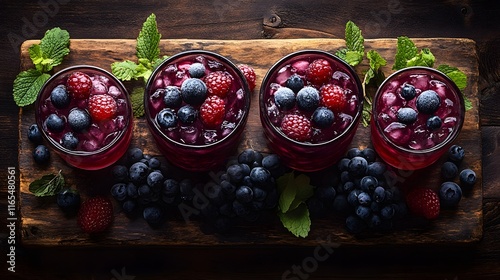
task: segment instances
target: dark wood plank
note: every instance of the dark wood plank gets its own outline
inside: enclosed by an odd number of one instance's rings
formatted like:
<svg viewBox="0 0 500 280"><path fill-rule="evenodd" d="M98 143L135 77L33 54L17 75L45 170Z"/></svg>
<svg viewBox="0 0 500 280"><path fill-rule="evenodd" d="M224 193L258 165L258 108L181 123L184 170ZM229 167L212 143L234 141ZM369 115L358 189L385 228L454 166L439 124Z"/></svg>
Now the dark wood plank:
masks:
<svg viewBox="0 0 500 280"><path fill-rule="evenodd" d="M24 244L45 246L60 245L90 246L107 245L171 245L175 246L192 245L196 246L219 245L285 245L314 246L321 242L331 241L349 245L446 243L468 243L478 241L482 235L482 199L481 176L477 188L462 202L459 211L445 211L440 219L434 223L410 222L399 231L393 233L356 238L346 232L340 219L314 221L310 235L307 239L297 239L284 230L276 218L272 218L264 230L259 226L247 226L238 228L228 236L204 235L196 224L172 219L162 230L152 230L142 219L130 220L117 210L114 225L110 232L94 240L77 230L75 218L65 218L51 199L38 199L29 193L28 186L31 181L48 172L55 172L62 169L70 185L76 185L86 196L100 192L107 193L110 183L99 179L110 170L104 170L97 173L84 172L70 168L57 157L53 158L49 167L41 168L34 165L30 152L32 148L21 132L20 137L20 153L21 213L23 218L22 235ZM259 85L268 68L281 57L293 51L309 48L321 49L332 52L344 45L343 40L327 39L288 40L217 41L209 40L162 40L161 45L162 54L171 54L190 49L202 49L214 51L226 56L236 63L248 63L256 69ZM430 47L440 62L455 65L464 71L469 77L469 85L465 92L473 101L475 107L467 113L464 129L457 142L468 149L467 163L476 170L481 171L481 139L478 122L477 69L477 57L469 51L475 48L475 43L470 39L415 39L416 44L420 47ZM109 69L111 62L135 57L135 40L71 40L72 53L58 69L66 66L85 63ZM257 91L252 100L251 114L240 149L251 147L264 152L268 151L260 126ZM135 123L133 145L143 148L147 154L157 155L158 151L150 138L144 119L137 119ZM372 48L377 50L390 61L384 71L390 74L396 40L382 39L378 40L366 40L367 50ZM25 131L34 120L33 109L29 107L22 110L20 117L20 131ZM367 128L360 127L353 145L369 146L369 132ZM21 69L31 66L26 52L28 46L34 42L29 40L22 46ZM432 174L425 178L438 178L438 168L432 168L425 171ZM420 183L436 187L440 186L435 180L427 179ZM366 62L356 69L360 76L367 67ZM448 55L450 48L461 55Z"/></svg>

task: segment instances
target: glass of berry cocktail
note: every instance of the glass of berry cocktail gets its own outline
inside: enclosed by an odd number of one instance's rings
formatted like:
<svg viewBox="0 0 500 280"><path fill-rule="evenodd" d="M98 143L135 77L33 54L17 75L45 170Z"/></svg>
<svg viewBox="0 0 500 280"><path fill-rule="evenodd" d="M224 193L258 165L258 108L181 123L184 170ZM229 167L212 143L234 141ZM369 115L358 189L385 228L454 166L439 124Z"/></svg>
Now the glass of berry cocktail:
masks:
<svg viewBox="0 0 500 280"><path fill-rule="evenodd" d="M417 170L428 166L435 162L449 147L458 135L462 127L465 114L464 100L459 89L446 75L435 69L424 67L411 67L397 71L387 78L378 89L373 102L371 128L371 137L374 147L382 159L394 167L406 170Z"/></svg>
<svg viewBox="0 0 500 280"><path fill-rule="evenodd" d="M180 53L170 57L161 64L152 74L146 86L144 101L147 122L159 149L166 158L173 164L190 171L207 171L224 163L237 147L246 123L250 106L250 92L242 72L228 59L216 53L199 50L193 50Z"/></svg>
<svg viewBox="0 0 500 280"><path fill-rule="evenodd" d="M285 164L294 169L302 171L314 171L323 169L335 163L339 160L348 148L354 136L361 117L363 97L361 83L355 71L345 62L329 53L317 50L304 50L287 55L272 66L264 78L261 88L259 99L261 121L271 149L280 156Z"/></svg>
<svg viewBox="0 0 500 280"><path fill-rule="evenodd" d="M79 65L64 69L53 75L44 85L38 95L36 103L36 121L42 132L43 136L59 156L72 166L87 170L95 170L104 168L114 163L125 153L132 138L132 111L127 91L121 82L106 70L93 66Z"/></svg>

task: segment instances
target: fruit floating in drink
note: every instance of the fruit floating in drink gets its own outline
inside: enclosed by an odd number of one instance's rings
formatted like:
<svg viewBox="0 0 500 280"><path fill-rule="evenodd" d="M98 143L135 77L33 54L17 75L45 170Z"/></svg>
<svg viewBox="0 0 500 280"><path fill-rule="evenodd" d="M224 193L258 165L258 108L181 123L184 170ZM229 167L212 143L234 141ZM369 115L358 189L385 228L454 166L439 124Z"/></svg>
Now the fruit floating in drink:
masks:
<svg viewBox="0 0 500 280"><path fill-rule="evenodd" d="M382 159L396 168L407 170L417 170L428 166L435 162L449 147L459 134L463 124L465 113L464 101L460 91L454 83L444 74L434 69L425 67L409 67L396 72L387 78L379 88L374 98L371 128L371 137L374 147Z"/></svg>
<svg viewBox="0 0 500 280"><path fill-rule="evenodd" d="M285 164L294 169L302 171L314 171L323 169L335 163L339 160L348 148L355 133L361 117L363 97L361 83L357 75L350 66L338 58L327 52L312 50L306 50L293 53L286 56L273 65L264 78L260 93L260 115L262 124L271 149L281 157Z"/></svg>
<svg viewBox="0 0 500 280"><path fill-rule="evenodd" d="M198 50L183 52L173 56L162 63L152 74L147 84L144 101L147 121L150 129L159 149L170 162L184 169L192 171L208 171L225 162L233 153L238 144L245 126L250 106L250 92L243 73L228 59L212 52Z"/></svg>
<svg viewBox="0 0 500 280"><path fill-rule="evenodd" d="M36 105L36 124L41 128L43 136L54 150L69 164L80 169L91 170L102 169L116 162L126 151L132 137L132 119L131 107L127 91L121 82L106 70L92 66L83 65L66 68L53 75L44 85L38 95Z"/></svg>

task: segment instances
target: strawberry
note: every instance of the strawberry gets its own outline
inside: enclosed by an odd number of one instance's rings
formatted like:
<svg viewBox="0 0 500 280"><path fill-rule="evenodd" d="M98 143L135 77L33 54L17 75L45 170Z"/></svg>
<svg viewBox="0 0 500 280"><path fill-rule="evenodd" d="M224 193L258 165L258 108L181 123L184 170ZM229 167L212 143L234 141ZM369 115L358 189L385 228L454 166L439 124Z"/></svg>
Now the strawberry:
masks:
<svg viewBox="0 0 500 280"><path fill-rule="evenodd" d="M109 119L115 116L117 109L117 104L113 97L106 95L92 95L88 101L88 106L89 112L91 116L94 121L100 121Z"/></svg>
<svg viewBox="0 0 500 280"><path fill-rule="evenodd" d="M215 71L217 72L212 72L207 75L204 79L204 81L207 87L208 95L216 95L222 98L225 98L231 87L232 83L232 79L227 73L220 71Z"/></svg>
<svg viewBox="0 0 500 280"><path fill-rule="evenodd" d="M82 99L86 98L90 95L90 91L92 87L92 81L90 77L86 74L82 72L77 71L70 74L66 82L66 86L69 93L70 92L74 98L77 98Z"/></svg>
<svg viewBox="0 0 500 280"><path fill-rule="evenodd" d="M225 101L218 96L214 95L208 97L200 107L200 118L204 125L210 128L215 128L223 122L225 114Z"/></svg>
<svg viewBox="0 0 500 280"><path fill-rule="evenodd" d="M281 123L281 129L285 135L295 140L303 142L309 140L312 131L311 128L311 124L309 120L305 116L294 114L287 114L283 119Z"/></svg>
<svg viewBox="0 0 500 280"><path fill-rule="evenodd" d="M332 78L333 72L332 68L327 60L323 59L317 59L312 62L311 62L306 70L306 79L311 83L314 85L319 86L327 82Z"/></svg>
<svg viewBox="0 0 500 280"><path fill-rule="evenodd" d="M440 210L440 204L439 197L437 193L431 189L427 188L415 188L409 192L406 198L406 200L408 207L413 214L423 217L430 220L435 219L439 216Z"/></svg>
<svg viewBox="0 0 500 280"><path fill-rule="evenodd" d="M106 197L99 196L97 197L93 197L86 200L81 204L78 214L77 221L78 224L83 231L87 233L96 233L101 232L107 229L111 224L113 220L113 209L112 202Z"/></svg>
<svg viewBox="0 0 500 280"><path fill-rule="evenodd" d="M331 84L326 84L320 88L320 103L324 106L337 113L342 111L346 106L347 102L346 96L343 89L339 86Z"/></svg>
<svg viewBox="0 0 500 280"><path fill-rule="evenodd" d="M255 87L256 83L256 76L255 72L253 68L245 64L239 64L238 67L244 75L249 86L250 91L253 91Z"/></svg>

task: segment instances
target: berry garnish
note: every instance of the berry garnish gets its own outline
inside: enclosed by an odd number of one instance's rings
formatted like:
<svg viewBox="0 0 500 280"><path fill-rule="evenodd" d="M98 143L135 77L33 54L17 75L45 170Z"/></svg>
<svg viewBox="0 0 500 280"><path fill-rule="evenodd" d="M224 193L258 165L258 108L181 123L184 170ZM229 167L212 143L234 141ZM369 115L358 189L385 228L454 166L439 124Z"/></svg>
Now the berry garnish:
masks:
<svg viewBox="0 0 500 280"><path fill-rule="evenodd" d="M296 100L297 104L300 109L306 111L313 111L318 107L320 99L319 93L317 89L311 86L307 86L303 88L297 93Z"/></svg>
<svg viewBox="0 0 500 280"><path fill-rule="evenodd" d="M306 79L310 82L315 85L320 85L329 81L333 75L333 71L328 61L324 59L317 59L310 63L306 71Z"/></svg>
<svg viewBox="0 0 500 280"><path fill-rule="evenodd" d="M198 112L195 108L190 105L186 105L182 107L177 111L177 116L180 122L185 125L189 125L193 123L194 123L198 116Z"/></svg>
<svg viewBox="0 0 500 280"><path fill-rule="evenodd" d="M289 114L284 117L281 124L281 129L285 135L295 140L300 141L309 141L311 134L311 124L309 120L305 117L301 115L293 114Z"/></svg>
<svg viewBox="0 0 500 280"><path fill-rule="evenodd" d="M405 84L402 89L401 91L401 95L404 99L408 101L412 99L416 96L416 91L414 86L410 84Z"/></svg>
<svg viewBox="0 0 500 280"><path fill-rule="evenodd" d="M86 130L90 127L91 123L91 118L87 111L82 109L76 108L72 110L71 110L69 114L68 115L68 123L73 131L76 132L81 132Z"/></svg>
<svg viewBox="0 0 500 280"><path fill-rule="evenodd" d="M70 97L64 85L59 85L53 89L51 93L50 98L53 106L59 109L60 109L64 108L68 106L70 102Z"/></svg>
<svg viewBox="0 0 500 280"><path fill-rule="evenodd" d="M417 119L418 113L413 109L409 107L402 107L397 111L397 115L398 121L404 124L410 124L416 121Z"/></svg>
<svg viewBox="0 0 500 280"><path fill-rule="evenodd" d="M296 99L295 94L290 88L286 87L281 87L275 92L274 96L274 100L276 105L282 110L288 110L294 107L295 105L295 101Z"/></svg>
<svg viewBox="0 0 500 280"><path fill-rule="evenodd" d="M88 105L89 113L94 121L100 121L109 119L115 116L117 109L117 104L114 98L108 95L93 95L89 98Z"/></svg>
<svg viewBox="0 0 500 280"><path fill-rule="evenodd" d="M61 140L61 145L65 148L71 150L75 150L78 145L79 141L77 137L72 133L74 132L68 132L64 134Z"/></svg>
<svg viewBox="0 0 500 280"><path fill-rule="evenodd" d="M444 163L441 168L441 174L443 179L446 180L453 180L458 174L458 168L456 164L450 161L448 161Z"/></svg>
<svg viewBox="0 0 500 280"><path fill-rule="evenodd" d="M104 231L110 226L113 220L113 207L111 202L107 197L93 197L88 199L83 202L78 213L78 218L77 220L78 224L83 231L87 233L96 233Z"/></svg>
<svg viewBox="0 0 500 280"><path fill-rule="evenodd" d="M216 95L212 95L214 96L209 96L201 106L200 109L200 116L201 120L207 127L214 128L218 126L223 122L225 114L225 101Z"/></svg>
<svg viewBox="0 0 500 280"><path fill-rule="evenodd" d="M460 186L453 182L444 182L441 186L439 190L440 205L445 208L451 208L456 207L459 203L462 197L462 191L460 187Z"/></svg>
<svg viewBox="0 0 500 280"><path fill-rule="evenodd" d="M58 193L56 199L57 205L64 211L68 213L76 213L80 205L80 199L81 201L78 191L77 191L73 189L65 188Z"/></svg>
<svg viewBox="0 0 500 280"><path fill-rule="evenodd" d="M27 135L28 140L35 144L40 144L42 141L42 135L40 130L37 124L33 124L29 127Z"/></svg>
<svg viewBox="0 0 500 280"><path fill-rule="evenodd" d="M71 93L74 98L84 99L85 98L89 97L91 88L92 88L92 81L90 77L86 74L82 72L76 71L71 74L68 78L66 84L67 89L69 93Z"/></svg>
<svg viewBox="0 0 500 280"><path fill-rule="evenodd" d="M439 216L440 210L440 202L439 197L437 193L431 189L427 188L415 188L408 194L406 198L407 204L411 212L416 215L423 217L430 220L435 219Z"/></svg>
<svg viewBox="0 0 500 280"><path fill-rule="evenodd" d="M416 104L417 110L422 113L427 114L432 114L438 110L441 101L439 96L435 91L431 90L427 90L423 92L417 97Z"/></svg>
<svg viewBox="0 0 500 280"><path fill-rule="evenodd" d="M63 131L65 126L65 121L55 113L53 113L49 115L45 121L45 125L50 132L55 132L55 133Z"/></svg>
<svg viewBox="0 0 500 280"><path fill-rule="evenodd" d="M250 91L253 91L255 87L256 83L256 76L255 72L253 68L245 64L239 64L238 67L242 72L244 75L247 82L249 86Z"/></svg>
<svg viewBox="0 0 500 280"><path fill-rule="evenodd" d="M477 179L476 174L473 170L469 169L465 169L460 172L459 177L461 185L465 190L469 190L473 187L476 182Z"/></svg>
<svg viewBox="0 0 500 280"><path fill-rule="evenodd" d="M232 84L232 80L230 76L224 72L220 71L215 71L217 72L212 72L205 76L204 81L207 87L208 95L214 95L218 96L222 98L225 98L230 89Z"/></svg>
<svg viewBox="0 0 500 280"><path fill-rule="evenodd" d="M180 106L181 106L182 103L181 92L178 86L167 86L164 90L164 102L166 107L172 108L176 108Z"/></svg>
<svg viewBox="0 0 500 280"><path fill-rule="evenodd" d="M297 93L298 91L304 87L304 82L302 78L298 75L297 74L293 74L287 79L286 83L286 87L290 88L293 92Z"/></svg>
<svg viewBox="0 0 500 280"><path fill-rule="evenodd" d="M333 124L334 120L334 113L329 109L325 107L318 107L313 113L312 118L312 122L316 127L321 128L325 128L329 127Z"/></svg>
<svg viewBox="0 0 500 280"><path fill-rule="evenodd" d="M158 113L156 117L156 120L161 127L166 129L167 128L173 127L177 125L177 117L175 113L172 109L168 108L165 108Z"/></svg>
<svg viewBox="0 0 500 280"><path fill-rule="evenodd" d="M38 145L33 152L33 158L36 163L39 164L44 165L42 164L47 164L50 158L50 152L48 148L44 145Z"/></svg>
<svg viewBox="0 0 500 280"><path fill-rule="evenodd" d="M201 63L197 62L190 65L188 71L191 78L202 78L205 74L206 69L204 65Z"/></svg>
<svg viewBox="0 0 500 280"><path fill-rule="evenodd" d="M193 105L200 105L205 99L207 95L207 85L201 80L197 78L189 78L182 82L181 89L181 95L183 100L187 103Z"/></svg>
<svg viewBox="0 0 500 280"><path fill-rule="evenodd" d="M441 119L437 116L433 116L429 118L428 118L426 122L426 126L431 130L433 130L437 129L441 127L442 123Z"/></svg>
<svg viewBox="0 0 500 280"><path fill-rule="evenodd" d="M322 105L337 113L342 111L346 106L347 102L346 96L343 90L340 86L331 84L326 84L320 88L321 102Z"/></svg>
<svg viewBox="0 0 500 280"><path fill-rule="evenodd" d="M465 156L465 151L461 146L457 145L453 145L449 148L448 153L448 159L453 162L458 166L461 163Z"/></svg>

